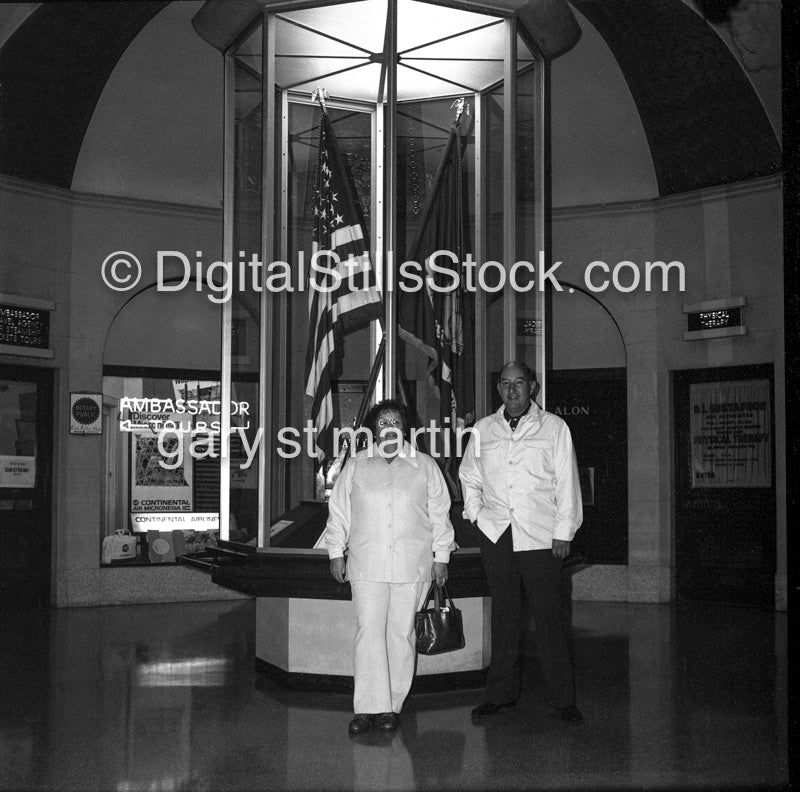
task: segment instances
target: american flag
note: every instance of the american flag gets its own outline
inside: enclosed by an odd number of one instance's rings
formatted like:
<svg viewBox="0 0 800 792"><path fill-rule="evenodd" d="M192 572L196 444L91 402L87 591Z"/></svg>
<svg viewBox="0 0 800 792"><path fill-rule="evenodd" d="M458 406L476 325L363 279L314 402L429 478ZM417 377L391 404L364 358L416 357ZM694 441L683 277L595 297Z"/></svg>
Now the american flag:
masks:
<svg viewBox="0 0 800 792"><path fill-rule="evenodd" d="M340 150L327 112L323 112L320 120L318 153L313 198L313 234L312 253L328 251L337 257L322 255L318 264L328 272L311 271L309 278L309 338L306 357L306 394L313 397L311 417L316 429L315 442L318 461L335 456L337 449L333 448L333 431L339 421L334 412L331 384L340 374L345 334L383 316L382 304L369 254L370 247L367 230L348 168ZM329 291L321 291L313 285L331 289L335 284L334 269L342 276L338 287Z"/></svg>

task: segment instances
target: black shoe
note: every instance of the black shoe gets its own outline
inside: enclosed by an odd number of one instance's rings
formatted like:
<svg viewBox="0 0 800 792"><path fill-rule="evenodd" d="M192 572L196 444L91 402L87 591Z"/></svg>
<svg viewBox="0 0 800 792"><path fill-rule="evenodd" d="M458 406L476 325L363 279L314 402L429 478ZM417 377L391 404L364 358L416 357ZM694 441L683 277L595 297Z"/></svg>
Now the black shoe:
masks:
<svg viewBox="0 0 800 792"><path fill-rule="evenodd" d="M582 714L575 704L559 708L560 718L564 721L573 724L577 724L582 723L584 719Z"/></svg>
<svg viewBox="0 0 800 792"><path fill-rule="evenodd" d="M350 721L348 729L350 734L357 734L365 732L369 730L372 724L374 715L369 714L356 714L354 718Z"/></svg>
<svg viewBox="0 0 800 792"><path fill-rule="evenodd" d="M382 713L376 716L375 721L378 729L385 731L392 731L397 729L399 725L399 715L395 713L391 712L389 713Z"/></svg>
<svg viewBox="0 0 800 792"><path fill-rule="evenodd" d="M512 700L502 703L484 702L475 707L471 712L471 716L472 720L477 721L498 713L504 709L514 707L518 701Z"/></svg>

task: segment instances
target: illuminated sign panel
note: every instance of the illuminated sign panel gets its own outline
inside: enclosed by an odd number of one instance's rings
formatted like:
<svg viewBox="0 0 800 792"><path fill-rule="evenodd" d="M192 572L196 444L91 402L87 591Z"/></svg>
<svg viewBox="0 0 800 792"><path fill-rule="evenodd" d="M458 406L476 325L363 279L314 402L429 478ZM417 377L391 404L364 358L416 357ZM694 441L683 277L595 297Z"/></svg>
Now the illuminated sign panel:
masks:
<svg viewBox="0 0 800 792"><path fill-rule="evenodd" d="M0 304L0 344L45 349L49 347L49 311L35 308L31 308L12 305Z"/></svg>
<svg viewBox="0 0 800 792"><path fill-rule="evenodd" d="M743 310L747 299L743 297L730 297L717 300L713 300L684 305L681 311L686 315L687 323L682 339L686 341L697 340L704 340L743 335L747 334L747 329L744 323Z"/></svg>
<svg viewBox="0 0 800 792"><path fill-rule="evenodd" d="M738 307L713 310L692 312L687 314L689 331L697 331L721 328L738 327L742 325L742 309Z"/></svg>

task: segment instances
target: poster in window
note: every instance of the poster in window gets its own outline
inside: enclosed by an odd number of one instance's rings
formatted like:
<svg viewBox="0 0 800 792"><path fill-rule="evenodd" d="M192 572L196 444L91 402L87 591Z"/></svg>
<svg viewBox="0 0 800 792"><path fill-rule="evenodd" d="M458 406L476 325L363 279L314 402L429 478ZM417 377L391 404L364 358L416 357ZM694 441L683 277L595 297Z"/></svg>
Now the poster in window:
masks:
<svg viewBox="0 0 800 792"><path fill-rule="evenodd" d="M770 487L772 479L772 443L770 385L768 379L698 383L690 385L690 423L692 487Z"/></svg>
<svg viewBox="0 0 800 792"><path fill-rule="evenodd" d="M29 489L35 487L35 456L20 456L0 455L0 488L18 488Z"/></svg>
<svg viewBox="0 0 800 792"><path fill-rule="evenodd" d="M0 488L12 488L31 489L35 487L36 455L36 383L32 382L5 379L0 381Z"/></svg>
<svg viewBox="0 0 800 792"><path fill-rule="evenodd" d="M201 380L189 380L177 379L172 381L174 394L176 400L183 400L186 402L208 402L219 401L221 390L219 381Z"/></svg>
<svg viewBox="0 0 800 792"><path fill-rule="evenodd" d="M166 414L153 421L153 429L141 428L131 432L131 513L162 512L191 512L193 508L192 479L192 461L190 453L191 424L185 415ZM166 421L171 421L180 428L182 421L190 431L156 431L156 427L163 426ZM134 525L134 530L140 530L139 526Z"/></svg>

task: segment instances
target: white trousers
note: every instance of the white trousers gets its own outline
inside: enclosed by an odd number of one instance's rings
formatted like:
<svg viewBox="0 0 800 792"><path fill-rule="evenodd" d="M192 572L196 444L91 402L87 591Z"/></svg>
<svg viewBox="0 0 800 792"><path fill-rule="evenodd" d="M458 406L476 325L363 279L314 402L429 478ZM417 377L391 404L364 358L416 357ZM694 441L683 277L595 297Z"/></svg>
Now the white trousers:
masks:
<svg viewBox="0 0 800 792"><path fill-rule="evenodd" d="M401 583L386 583L363 581L350 581L357 622L354 652L354 712L360 714L399 713L410 689L414 674L416 654L414 628L415 614L421 599L427 591L431 582Z"/></svg>

